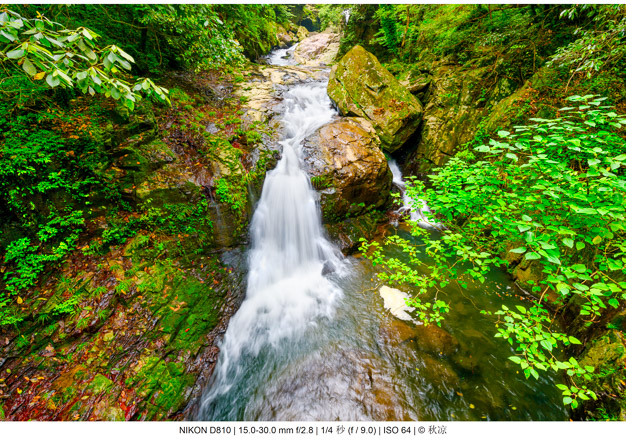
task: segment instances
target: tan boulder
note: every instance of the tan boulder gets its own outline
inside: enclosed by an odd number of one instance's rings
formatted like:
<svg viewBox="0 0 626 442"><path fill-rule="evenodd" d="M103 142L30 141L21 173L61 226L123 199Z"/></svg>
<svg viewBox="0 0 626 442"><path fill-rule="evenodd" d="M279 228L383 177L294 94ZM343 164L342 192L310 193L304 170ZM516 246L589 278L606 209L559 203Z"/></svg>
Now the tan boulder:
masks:
<svg viewBox="0 0 626 442"><path fill-rule="evenodd" d="M341 118L322 127L303 141L304 168L311 177L312 184L320 193L320 201L325 222L334 221L364 213L370 209L383 207L389 202L392 179L392 175L384 155L379 147L380 143L371 125L365 119Z"/></svg>
<svg viewBox="0 0 626 442"><path fill-rule="evenodd" d="M299 43L294 52L294 56L297 62L302 65L316 66L323 65L328 65L332 63L336 57L339 49L340 41L340 36L335 33L318 33L308 37Z"/></svg>

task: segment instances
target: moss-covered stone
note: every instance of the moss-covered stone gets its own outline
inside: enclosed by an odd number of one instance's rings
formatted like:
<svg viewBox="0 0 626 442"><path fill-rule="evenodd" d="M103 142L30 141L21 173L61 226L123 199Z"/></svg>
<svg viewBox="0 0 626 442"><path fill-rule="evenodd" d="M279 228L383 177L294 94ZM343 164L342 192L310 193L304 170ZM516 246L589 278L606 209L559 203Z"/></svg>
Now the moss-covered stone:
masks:
<svg viewBox="0 0 626 442"><path fill-rule="evenodd" d="M587 381L587 386L598 394L600 401L581 401L581 408L576 412L586 419L602 420L609 419L626 421L626 344L623 333L611 329L609 333L587 344L587 348L579 362L582 367L589 366L594 367L591 381Z"/></svg>
<svg viewBox="0 0 626 442"><path fill-rule="evenodd" d="M421 103L386 69L382 66L376 57L361 47L357 45L348 52L331 70L328 86L328 93L332 100L337 104L343 115L360 117L368 119L372 124L380 139L382 148L392 153L399 148L406 142L419 126L423 112Z"/></svg>
<svg viewBox="0 0 626 442"><path fill-rule="evenodd" d="M356 252L361 242L360 239L364 238L369 240L373 238L376 232L377 227L383 216L380 212L375 211L358 216L346 219L342 221L325 224L326 231L333 242L338 245L343 253L347 255Z"/></svg>
<svg viewBox="0 0 626 442"><path fill-rule="evenodd" d="M101 374L97 374L88 386L86 390L95 395L97 395L105 391L110 388L113 382L105 376Z"/></svg>

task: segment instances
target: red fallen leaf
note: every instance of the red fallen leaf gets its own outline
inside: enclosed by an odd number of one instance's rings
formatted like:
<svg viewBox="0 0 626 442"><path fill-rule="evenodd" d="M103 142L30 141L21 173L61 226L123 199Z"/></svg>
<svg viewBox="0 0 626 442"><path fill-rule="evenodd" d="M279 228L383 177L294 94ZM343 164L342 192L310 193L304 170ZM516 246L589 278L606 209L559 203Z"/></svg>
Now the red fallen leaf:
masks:
<svg viewBox="0 0 626 442"><path fill-rule="evenodd" d="M187 332L191 329L188 328L184 331Z"/></svg>

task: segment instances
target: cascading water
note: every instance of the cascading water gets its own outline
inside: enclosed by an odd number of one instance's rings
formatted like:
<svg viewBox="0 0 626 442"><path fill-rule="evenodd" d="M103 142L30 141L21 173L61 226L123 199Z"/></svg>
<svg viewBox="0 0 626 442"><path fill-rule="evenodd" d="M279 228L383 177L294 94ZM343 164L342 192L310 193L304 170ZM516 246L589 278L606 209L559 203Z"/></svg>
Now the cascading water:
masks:
<svg viewBox="0 0 626 442"><path fill-rule="evenodd" d="M406 184L403 179L402 174L396 161L390 157L388 164L393 176L393 183L400 189L403 203L403 206L397 211L401 214L409 213L410 220L417 222L417 225L426 229L443 229L443 224L434 222L432 220L432 216L429 208L425 201L419 199L417 202L420 207L416 207L415 202L406 194Z"/></svg>
<svg viewBox="0 0 626 442"><path fill-rule="evenodd" d="M351 9L350 8L342 11L342 15L344 16L344 25L347 25L349 21L351 13Z"/></svg>
<svg viewBox="0 0 626 442"><path fill-rule="evenodd" d="M225 409L217 402L234 386L244 381L249 382L243 367L255 365L253 361L241 364L241 358L256 358L262 352L281 345L286 340L296 337L305 329L314 325L319 318L332 316L335 301L343 292L323 274L329 269L340 273L343 266L341 253L324 237L315 192L306 173L300 168L300 142L321 126L331 121L336 114L326 93L326 83L296 85L285 95L286 109L283 121L285 133L282 156L276 168L267 175L259 203L251 224L252 249L249 258L249 272L246 298L230 323L221 345L219 360L210 386L203 399L198 418L211 419L230 417L230 403Z"/></svg>
<svg viewBox="0 0 626 442"><path fill-rule="evenodd" d="M266 59L270 65L279 66L286 66L294 64L293 55L299 43L297 43L289 48L281 49L277 49L269 54Z"/></svg>

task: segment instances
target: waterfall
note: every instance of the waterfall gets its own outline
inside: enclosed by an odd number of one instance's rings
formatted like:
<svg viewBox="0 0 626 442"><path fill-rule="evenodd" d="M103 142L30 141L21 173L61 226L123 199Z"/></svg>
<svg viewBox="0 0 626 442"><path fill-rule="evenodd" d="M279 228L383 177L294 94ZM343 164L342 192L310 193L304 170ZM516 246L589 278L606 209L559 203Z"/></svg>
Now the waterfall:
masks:
<svg viewBox="0 0 626 442"><path fill-rule="evenodd" d="M316 195L308 176L300 167L300 146L303 139L331 120L336 114L327 95L325 82L293 86L284 96L286 110L283 119L284 133L282 157L275 169L267 174L260 199L251 223L252 247L249 256L249 271L246 297L237 313L232 317L220 347L219 359L210 383L203 396L198 418L212 420L215 416L216 403L236 384L249 381L240 362L241 358L255 358L262 351L284 344L286 340L296 337L323 317L332 317L336 300L342 295L342 291L324 275L330 270L340 273L344 267L342 255L324 236Z"/></svg>
<svg viewBox="0 0 626 442"><path fill-rule="evenodd" d="M443 229L443 224L431 221L433 218L431 214L430 209L425 201L420 199L415 201L406 194L406 184L403 179L402 174L394 158L388 158L388 164L393 176L393 183L400 189L401 193L403 206L397 212L401 214L409 213L410 220L418 223L416 224L422 228L429 229Z"/></svg>
<svg viewBox="0 0 626 442"><path fill-rule="evenodd" d="M346 25L348 24L351 13L351 9L350 8L342 11L342 15L344 16L344 25Z"/></svg>

